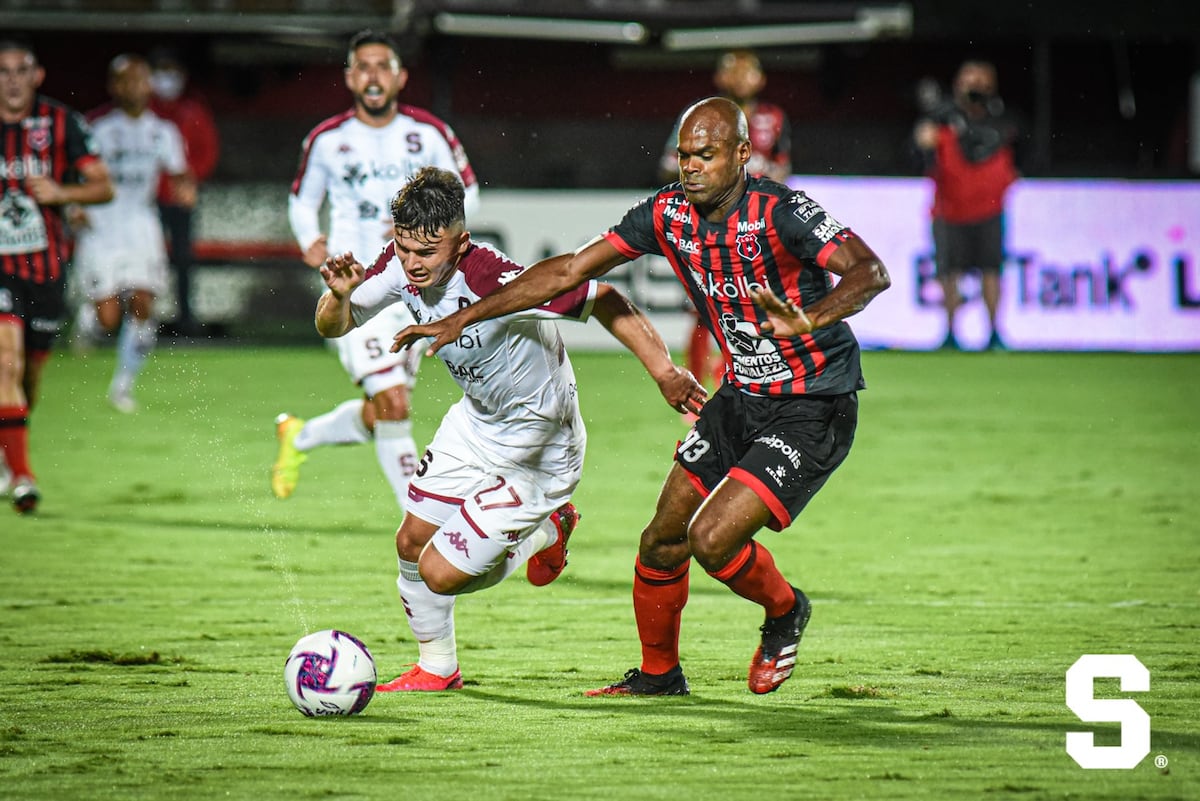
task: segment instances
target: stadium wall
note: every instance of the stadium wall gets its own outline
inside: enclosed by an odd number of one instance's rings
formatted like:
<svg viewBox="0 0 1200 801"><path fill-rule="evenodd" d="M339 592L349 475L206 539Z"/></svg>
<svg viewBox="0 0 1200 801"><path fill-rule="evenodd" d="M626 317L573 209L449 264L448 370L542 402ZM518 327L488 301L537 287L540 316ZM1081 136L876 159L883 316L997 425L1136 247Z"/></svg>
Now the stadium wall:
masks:
<svg viewBox="0 0 1200 801"><path fill-rule="evenodd" d="M1026 179L1014 186L1009 211L1001 332L1010 347L1017 350L1200 351L1200 182ZM321 287L314 273L302 266L286 225L286 189L273 186L206 187L199 216L201 264L194 279L198 318L230 332L272 338L311 338L312 303ZM795 176L791 185L808 193L873 246L891 272L894 286L850 321L865 348L926 350L938 347L944 336L940 291L934 277L928 218L931 188L924 179ZM475 237L492 242L522 264L578 247L619 220L627 208L647 194L645 189L621 190L483 190L481 210L470 224ZM664 259L642 258L613 272L608 278L650 313L670 345L682 347L690 321L685 298ZM986 336L984 315L977 285L967 285L958 336L965 347L982 347ZM620 347L598 326L562 326L569 345L586 348Z"/></svg>

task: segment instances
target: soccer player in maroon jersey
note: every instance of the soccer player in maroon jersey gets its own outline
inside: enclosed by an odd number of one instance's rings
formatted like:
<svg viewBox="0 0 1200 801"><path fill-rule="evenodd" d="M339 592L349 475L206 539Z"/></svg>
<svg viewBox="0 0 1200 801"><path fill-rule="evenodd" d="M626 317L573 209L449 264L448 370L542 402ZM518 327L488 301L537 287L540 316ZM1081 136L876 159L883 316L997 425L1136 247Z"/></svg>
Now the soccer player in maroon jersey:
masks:
<svg viewBox="0 0 1200 801"><path fill-rule="evenodd" d="M633 599L642 651L641 667L590 695L682 695L690 691L679 661L679 624L688 593L688 568L692 557L714 578L764 609L761 641L750 665L748 685L755 694L774 691L793 673L797 647L811 611L809 599L783 576L767 549L753 539L763 525L778 531L789 526L848 453L857 425L857 390L864 388L858 344L845 320L891 284L887 271L870 247L808 196L769 179L746 174L751 151L745 115L727 98L708 98L684 113L678 141L679 182L662 188L630 210L618 225L577 251L540 261L502 289L446 318L398 332L394 347L405 347L428 335L432 351L456 340L466 325L533 306L646 253L665 255L719 344L726 360L726 382L705 405L686 404L700 416L678 448L651 521L642 534L634 575Z"/></svg>
<svg viewBox="0 0 1200 801"><path fill-rule="evenodd" d="M64 274L69 246L62 215L64 205L108 202L115 190L82 115L36 92L46 75L29 44L9 39L0 40L0 242L0 443L11 485L11 501L19 513L33 512L40 498L29 462L27 421L30 409L36 399L41 372L65 313Z"/></svg>

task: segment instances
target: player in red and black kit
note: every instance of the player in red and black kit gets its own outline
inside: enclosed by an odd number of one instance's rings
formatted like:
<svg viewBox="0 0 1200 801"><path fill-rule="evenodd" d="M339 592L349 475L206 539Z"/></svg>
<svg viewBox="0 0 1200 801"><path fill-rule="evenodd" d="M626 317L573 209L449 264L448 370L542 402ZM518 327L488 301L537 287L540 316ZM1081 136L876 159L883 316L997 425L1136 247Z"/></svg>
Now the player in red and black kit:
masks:
<svg viewBox="0 0 1200 801"><path fill-rule="evenodd" d="M713 76L713 84L722 95L737 103L747 118L751 155L747 168L749 176L760 175L785 184L792 172L790 123L784 110L776 104L758 99L767 82L761 62L754 52L747 50L732 50L719 55ZM712 358L713 341L703 320L698 317L689 336L685 349L687 366L702 382L708 379L711 371L714 385L720 386L722 374L720 361ZM660 160L659 171L662 182L671 182L677 179L678 171L676 148L678 136L678 125L669 138Z"/></svg>
<svg viewBox="0 0 1200 801"><path fill-rule="evenodd" d="M746 175L750 149L745 115L726 98L709 98L686 110L678 138L679 183L668 185L633 208L617 226L578 251L539 262L501 290L438 322L410 327L396 335L397 348L429 335L432 350L456 339L466 325L533 306L645 253L662 254L668 259L717 340L726 359L726 381L707 404L695 396L678 407L700 415L678 448L651 522L642 534L634 577L633 597L643 661L620 681L588 695L678 695L690 692L679 661L679 621L688 596L688 567L692 556L713 577L764 609L761 643L751 662L748 683L753 693L773 692L792 674L799 640L812 610L808 598L781 575L768 550L753 539L763 526L779 530L789 525L847 455L857 424L857 391L863 387L857 342L845 320L891 284L888 273L871 249L812 199L772 180ZM835 287L829 274L841 276Z"/></svg>
<svg viewBox="0 0 1200 801"><path fill-rule="evenodd" d="M934 180L934 199L931 212L937 274L942 290L947 322L947 333L942 348L959 350L954 328L955 313L963 303L957 282L965 272L978 272L981 278L982 294L991 329L988 349L1001 350L1005 347L997 328L1004 249L1004 205L1008 187L1018 178L1017 149L1023 133L1019 117L1006 110L997 93L997 75L993 64L972 60L963 63L955 76L952 99L936 108L914 128L914 141L923 156L925 170Z"/></svg>
<svg viewBox="0 0 1200 801"><path fill-rule="evenodd" d="M60 103L37 94L45 74L29 45L13 40L0 40L0 289L0 438L13 506L22 514L34 510L40 498L29 462L27 425L29 410L36 398L40 375L64 315L64 275L69 248L61 211L64 205L101 203L113 199L113 186L83 117Z"/></svg>

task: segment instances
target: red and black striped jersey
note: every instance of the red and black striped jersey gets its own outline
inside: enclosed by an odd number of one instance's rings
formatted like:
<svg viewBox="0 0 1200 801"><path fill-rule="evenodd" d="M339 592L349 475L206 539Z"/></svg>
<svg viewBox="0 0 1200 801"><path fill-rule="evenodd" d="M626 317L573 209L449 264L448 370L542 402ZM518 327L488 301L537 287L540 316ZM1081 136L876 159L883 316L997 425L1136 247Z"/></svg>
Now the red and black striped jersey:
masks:
<svg viewBox="0 0 1200 801"><path fill-rule="evenodd" d="M724 220L715 223L705 220L688 201L679 183L668 185L635 206L605 236L627 259L653 253L666 257L724 354L725 380L745 392L758 395L841 394L864 388L858 342L845 320L800 337L780 338L759 333L766 316L751 300L750 290L762 286L804 308L822 299L832 288L832 276L824 267L834 250L855 235L804 193L765 178L750 177L745 193Z"/></svg>
<svg viewBox="0 0 1200 801"><path fill-rule="evenodd" d="M0 268L6 274L37 284L60 280L69 254L69 243L60 208L56 206L40 206L27 191L26 179L31 176L46 176L61 184L77 181L80 169L100 155L83 115L54 100L37 94L31 114L16 123L0 123L0 259Z"/></svg>

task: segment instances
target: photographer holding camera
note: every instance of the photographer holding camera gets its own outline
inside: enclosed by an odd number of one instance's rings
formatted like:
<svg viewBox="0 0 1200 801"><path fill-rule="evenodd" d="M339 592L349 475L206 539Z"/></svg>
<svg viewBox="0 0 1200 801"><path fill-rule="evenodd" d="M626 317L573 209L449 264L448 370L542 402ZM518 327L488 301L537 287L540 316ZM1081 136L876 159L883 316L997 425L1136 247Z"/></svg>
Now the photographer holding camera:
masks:
<svg viewBox="0 0 1200 801"><path fill-rule="evenodd" d="M991 331L987 347L991 350L1005 349L996 325L1001 289L1001 271L1004 259L1004 205L1007 188L1018 178L1017 147L1023 134L1021 122L1007 110L997 92L997 76L994 64L970 59L961 65L954 79L952 97L934 107L914 128L913 140L921 155L925 171L934 181L932 229L938 280L942 287L948 328L942 349L960 349L954 330L954 314L963 302L957 283L963 273L976 272L981 276L982 292Z"/></svg>

